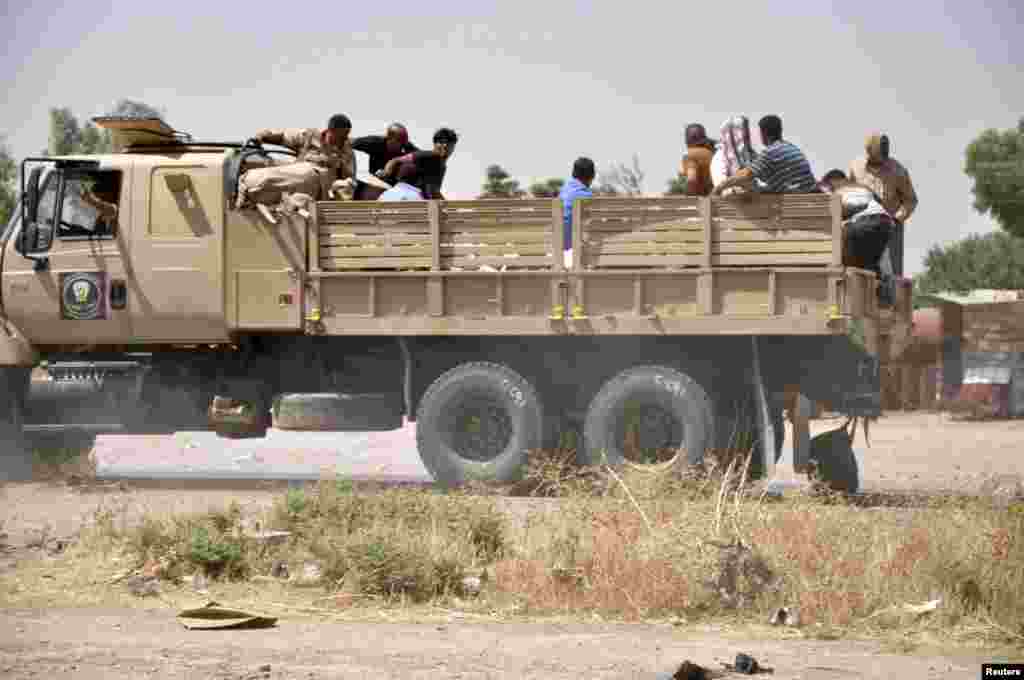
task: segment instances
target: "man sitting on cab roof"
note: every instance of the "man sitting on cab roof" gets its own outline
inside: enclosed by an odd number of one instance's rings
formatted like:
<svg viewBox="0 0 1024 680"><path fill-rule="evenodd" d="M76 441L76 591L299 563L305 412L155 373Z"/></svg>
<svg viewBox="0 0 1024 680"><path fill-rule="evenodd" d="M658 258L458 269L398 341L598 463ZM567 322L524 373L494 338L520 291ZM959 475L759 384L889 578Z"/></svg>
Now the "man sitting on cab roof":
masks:
<svg viewBox="0 0 1024 680"><path fill-rule="evenodd" d="M258 142L282 145L292 149L297 153L295 162L248 170L240 178L236 207L240 209L253 204L265 206L279 204L284 194L307 194L317 200L333 197L339 190L338 182L350 181L355 177L356 167L355 158L349 139L351 121L343 114L334 114L329 120L326 129L266 129L259 131L253 139Z"/></svg>

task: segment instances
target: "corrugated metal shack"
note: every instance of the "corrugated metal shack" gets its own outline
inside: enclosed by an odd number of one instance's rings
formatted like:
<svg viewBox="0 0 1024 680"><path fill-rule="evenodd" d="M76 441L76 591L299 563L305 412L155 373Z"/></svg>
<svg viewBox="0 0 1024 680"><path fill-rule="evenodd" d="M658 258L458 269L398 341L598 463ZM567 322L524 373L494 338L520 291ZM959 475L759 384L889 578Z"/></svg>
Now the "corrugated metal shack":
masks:
<svg viewBox="0 0 1024 680"><path fill-rule="evenodd" d="M920 333L928 337L921 344L936 348L935 364L925 369L935 375L934 388L935 400L949 407L971 404L986 407L992 415L999 417L1024 416L1024 294L1020 291L977 290L965 295L943 294L915 297L931 299L937 306L933 310L919 310L915 315L915 337Z"/></svg>

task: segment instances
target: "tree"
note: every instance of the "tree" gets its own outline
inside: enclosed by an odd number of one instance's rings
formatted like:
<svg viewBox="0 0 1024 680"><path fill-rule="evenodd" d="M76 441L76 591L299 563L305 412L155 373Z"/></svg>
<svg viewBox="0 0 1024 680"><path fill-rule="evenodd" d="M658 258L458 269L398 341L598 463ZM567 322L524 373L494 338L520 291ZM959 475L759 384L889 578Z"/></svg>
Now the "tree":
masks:
<svg viewBox="0 0 1024 680"><path fill-rule="evenodd" d="M685 177L677 175L668 181L667 189L664 195L668 196L679 195L687 195L687 181Z"/></svg>
<svg viewBox="0 0 1024 680"><path fill-rule="evenodd" d="M599 173L594 191L594 195L614 196L618 195L633 196L643 196L643 186L644 174L640 167L638 155L634 154L632 158L633 164L629 167L622 163L615 163L602 173Z"/></svg>
<svg viewBox="0 0 1024 680"><path fill-rule="evenodd" d="M10 217L16 203L17 189L15 185L17 178L17 166L3 137L0 137L0 231L7 222Z"/></svg>
<svg viewBox="0 0 1024 680"><path fill-rule="evenodd" d="M50 109L49 147L44 155L56 156L81 153L86 154L109 153L112 149L112 137L109 130L102 130L87 119L83 125L68 107ZM105 115L144 118L156 117L165 118L165 112L140 101L122 99L117 101Z"/></svg>
<svg viewBox="0 0 1024 680"><path fill-rule="evenodd" d="M1015 129L1001 131L993 129L986 130L967 146L966 155L965 173L975 181L971 192L975 195L974 208L983 215L991 215L1005 231L1024 238L1024 116Z"/></svg>
<svg viewBox="0 0 1024 680"><path fill-rule="evenodd" d="M524 197L526 192L521 189L518 180L512 179L508 172L498 164L492 164L486 168L486 180L479 198L484 199L503 199Z"/></svg>
<svg viewBox="0 0 1024 680"><path fill-rule="evenodd" d="M114 116L120 116L140 118L159 118L164 119L166 114L165 110L153 107L141 101L126 99L120 99L115 104L113 108L105 115Z"/></svg>
<svg viewBox="0 0 1024 680"><path fill-rule="evenodd" d="M536 198L554 198L558 197L564 184L564 180L560 178L552 178L542 181L533 183L529 188L529 193Z"/></svg>
<svg viewBox="0 0 1024 680"><path fill-rule="evenodd" d="M55 156L67 155L78 152L81 146L82 136L81 128L77 119L69 107L50 108L50 117L48 155Z"/></svg>
<svg viewBox="0 0 1024 680"><path fill-rule="evenodd" d="M985 235L972 235L947 247L933 246L928 252L925 259L925 271L914 280L916 294L947 292L964 293L974 289L1001 289L1024 290L1024 239L1002 231L996 231Z"/></svg>

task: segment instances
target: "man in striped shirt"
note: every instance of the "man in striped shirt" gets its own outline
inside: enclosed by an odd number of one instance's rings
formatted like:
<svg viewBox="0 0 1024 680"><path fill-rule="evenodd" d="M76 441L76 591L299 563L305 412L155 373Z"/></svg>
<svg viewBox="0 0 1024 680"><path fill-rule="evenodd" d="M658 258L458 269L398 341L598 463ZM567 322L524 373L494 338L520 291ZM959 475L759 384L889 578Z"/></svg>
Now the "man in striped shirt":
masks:
<svg viewBox="0 0 1024 680"><path fill-rule="evenodd" d="M764 193L810 193L818 191L817 184L809 163L800 149L782 138L782 121L777 115L767 115L760 119L759 124L764 149L749 166L740 170L733 176L715 187L713 195L719 196L724 190L738 185L750 188L755 178L761 181L764 186L758 190Z"/></svg>

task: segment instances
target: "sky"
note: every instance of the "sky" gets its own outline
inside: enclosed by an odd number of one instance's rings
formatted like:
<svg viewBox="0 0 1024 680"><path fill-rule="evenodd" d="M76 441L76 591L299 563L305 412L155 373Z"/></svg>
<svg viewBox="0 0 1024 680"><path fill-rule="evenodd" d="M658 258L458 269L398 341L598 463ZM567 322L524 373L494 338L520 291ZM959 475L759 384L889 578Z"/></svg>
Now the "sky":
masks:
<svg viewBox="0 0 1024 680"><path fill-rule="evenodd" d="M16 158L35 154L47 146L48 108L68 105L80 118L103 114L118 98L138 99L163 110L171 126L205 140L242 141L264 127L320 127L337 111L353 119L353 135L380 134L393 119L406 123L416 144L429 147L433 130L448 125L461 136L443 187L448 198L475 198L489 164L500 164L526 187L535 180L569 175L574 158L589 155L601 169L638 155L648 193L662 192L680 164L684 125L700 121L713 137L726 117L745 113L753 121L770 112L782 117L785 137L805 152L817 177L862 155L865 136L878 128L890 134L893 155L909 169L921 203L906 227L905 272L916 275L929 248L997 228L993 221L974 212L970 180L963 171L965 146L985 128L1013 129L1024 110L1024 2L1009 0L827 3L819 1L698 3L632 2L543 3L524 0L497 5L461 0L437 0L433 3L309 2L304 4L178 0L172 3L35 1L29 7L3 0L0 129Z"/></svg>

